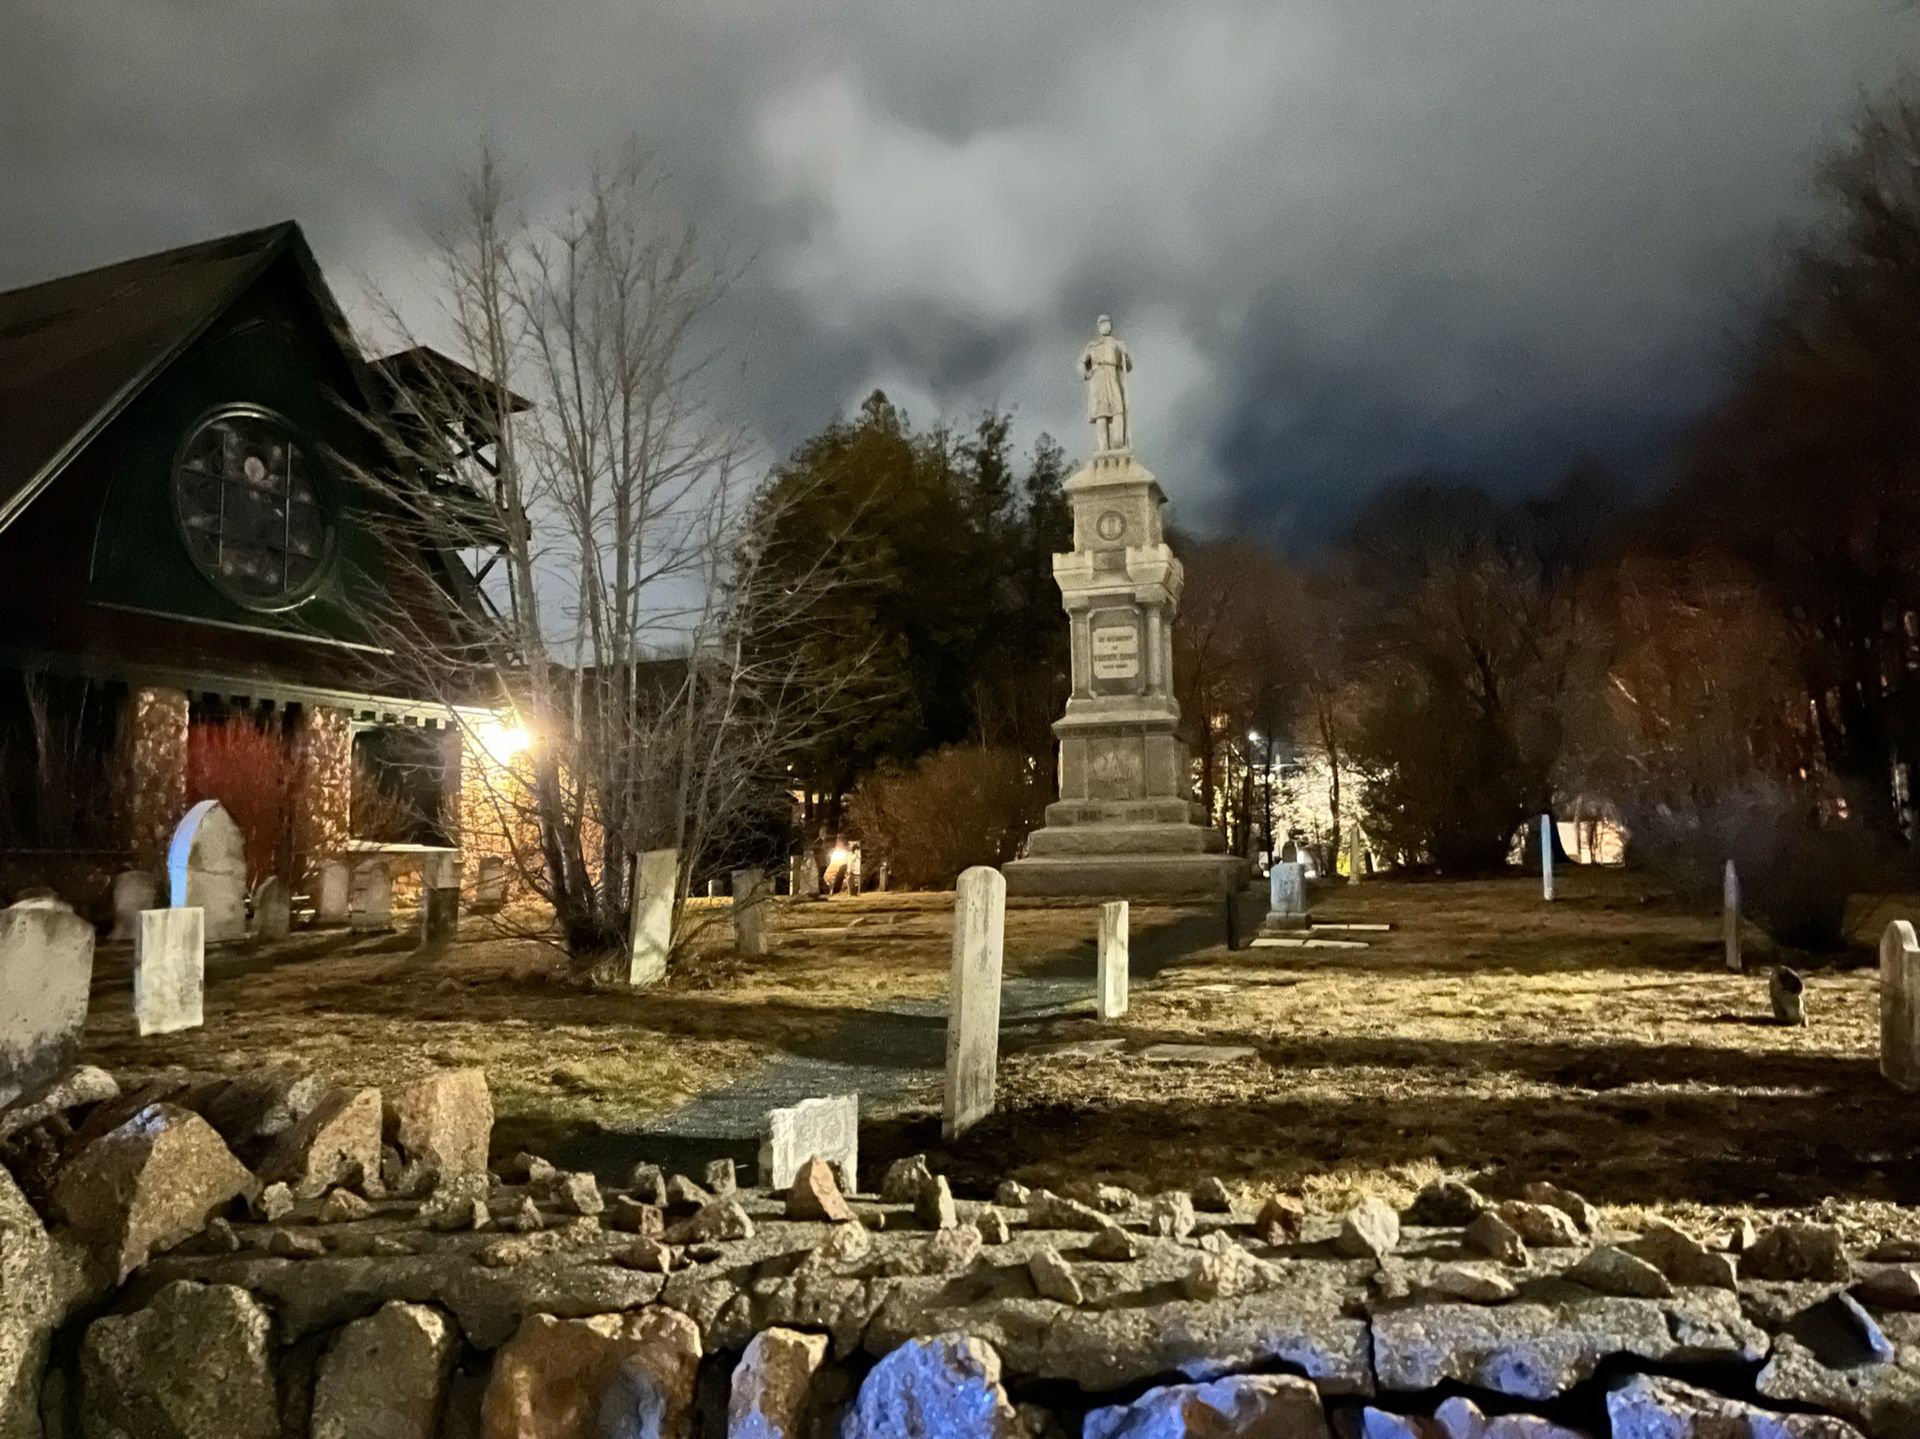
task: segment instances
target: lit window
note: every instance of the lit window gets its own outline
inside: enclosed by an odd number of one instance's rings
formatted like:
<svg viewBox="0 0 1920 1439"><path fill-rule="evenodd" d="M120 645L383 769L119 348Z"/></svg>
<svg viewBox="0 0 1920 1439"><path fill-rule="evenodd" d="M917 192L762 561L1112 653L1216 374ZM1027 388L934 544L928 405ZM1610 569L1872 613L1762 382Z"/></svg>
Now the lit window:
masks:
<svg viewBox="0 0 1920 1439"><path fill-rule="evenodd" d="M191 554L205 573L240 602L263 608L283 607L304 598L317 579L326 553L327 525L306 456L287 425L272 416L250 411L222 413L204 422L184 446L174 474L174 502Z"/></svg>

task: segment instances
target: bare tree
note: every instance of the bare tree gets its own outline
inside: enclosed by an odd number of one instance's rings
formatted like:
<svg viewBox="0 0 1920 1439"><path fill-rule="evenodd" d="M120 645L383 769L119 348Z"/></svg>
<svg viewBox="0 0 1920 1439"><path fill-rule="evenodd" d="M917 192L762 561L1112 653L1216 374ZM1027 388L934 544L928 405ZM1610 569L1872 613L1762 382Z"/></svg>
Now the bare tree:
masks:
<svg viewBox="0 0 1920 1439"><path fill-rule="evenodd" d="M488 156L465 184L459 224L436 239L436 289L458 363L416 342L377 367L393 392L380 436L391 461L362 474L397 518L386 547L403 585L429 586L453 605L403 606L386 616L388 647L414 683L429 686L467 730L462 799L469 829L479 813L525 885L551 905L567 954L590 967L627 944L631 856L648 848L678 848L682 882L744 832L784 828L788 765L801 733L814 741L840 719L835 703L856 656L823 666L810 634L822 598L841 580L839 547L829 545L810 574L770 576L764 562L769 502L745 481L746 443L707 400L716 354L702 337L735 275L675 212L657 175L637 157L596 172L577 200L547 218L514 218L499 168ZM477 708L505 704L520 718L513 728L473 719Z"/></svg>

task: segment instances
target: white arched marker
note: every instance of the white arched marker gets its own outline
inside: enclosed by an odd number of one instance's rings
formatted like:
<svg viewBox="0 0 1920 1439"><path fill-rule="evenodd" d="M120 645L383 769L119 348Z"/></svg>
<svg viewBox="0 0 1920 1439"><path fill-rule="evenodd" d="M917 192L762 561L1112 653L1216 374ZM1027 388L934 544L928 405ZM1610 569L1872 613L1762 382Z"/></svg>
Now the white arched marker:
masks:
<svg viewBox="0 0 1920 1439"><path fill-rule="evenodd" d="M1553 844L1552 817L1548 814L1542 814L1540 825L1541 870L1542 876L1543 899L1550 902L1554 899Z"/></svg>
<svg viewBox="0 0 1920 1439"><path fill-rule="evenodd" d="M1887 926L1880 943L1880 970L1881 1070L1884 1078L1905 1091L1920 1088L1920 943L1910 922L1896 919Z"/></svg>

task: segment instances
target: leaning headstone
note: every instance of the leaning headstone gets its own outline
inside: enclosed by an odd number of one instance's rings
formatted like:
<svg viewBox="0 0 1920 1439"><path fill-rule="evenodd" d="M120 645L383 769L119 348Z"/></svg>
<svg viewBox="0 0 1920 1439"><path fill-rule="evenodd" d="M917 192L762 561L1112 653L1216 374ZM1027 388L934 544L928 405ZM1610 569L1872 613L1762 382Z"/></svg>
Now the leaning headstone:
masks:
<svg viewBox="0 0 1920 1439"><path fill-rule="evenodd" d="M60 910L16 907L0 911L0 1023L0 1105L10 1101L22 1091L49 1079L72 1064L86 1017L92 973L95 937L92 925L72 913Z"/></svg>
<svg viewBox="0 0 1920 1439"><path fill-rule="evenodd" d="M762 957L769 952L770 944L768 932L772 909L769 899L770 892L763 872L757 869L740 869L732 872L732 913L738 953L750 957Z"/></svg>
<svg viewBox="0 0 1920 1439"><path fill-rule="evenodd" d="M1540 835L1540 856L1543 899L1550 902L1554 899L1554 883L1553 860L1554 825L1552 815L1543 813L1540 817L1539 829Z"/></svg>
<svg viewBox="0 0 1920 1439"><path fill-rule="evenodd" d="M1911 924L1904 920L1893 920L1884 932L1880 946L1880 1023L1881 1071L1885 1078L1904 1090L1920 1089L1920 943Z"/></svg>
<svg viewBox="0 0 1920 1439"><path fill-rule="evenodd" d="M327 860L319 866L316 889L314 923L322 925L345 924L349 921L352 873L348 864L341 860Z"/></svg>
<svg viewBox="0 0 1920 1439"><path fill-rule="evenodd" d="M139 912L158 906L159 887L157 877L150 870L130 870L117 873L112 880L112 903L114 918L109 937L110 942L131 943L136 934Z"/></svg>
<svg viewBox="0 0 1920 1439"><path fill-rule="evenodd" d="M994 1106L1004 942L1005 878L995 869L978 865L963 872L957 882L953 925L945 1072L943 1137L953 1139L992 1112Z"/></svg>
<svg viewBox="0 0 1920 1439"><path fill-rule="evenodd" d="M421 940L424 945L436 945L451 941L457 933L460 907L462 866L461 856L456 850L427 855L423 865L423 885L421 911Z"/></svg>
<svg viewBox="0 0 1920 1439"><path fill-rule="evenodd" d="M133 1004L137 1031L142 1037L201 1027L203 1020L204 957L204 915L198 908L169 908L143 911L135 941L133 987Z"/></svg>
<svg viewBox="0 0 1920 1439"><path fill-rule="evenodd" d="M662 849L644 852L634 858L630 892L631 915L627 983L640 988L657 983L665 977L671 948L673 911L679 866L677 849Z"/></svg>
<svg viewBox="0 0 1920 1439"><path fill-rule="evenodd" d="M385 932L391 928L393 887L390 868L384 860L368 859L353 868L348 904L348 922L351 929L358 932Z"/></svg>
<svg viewBox="0 0 1920 1439"><path fill-rule="evenodd" d="M1262 933L1306 929L1310 922L1306 905L1305 872L1304 864L1283 860L1273 866L1269 873L1269 910L1261 927Z"/></svg>
<svg viewBox="0 0 1920 1439"><path fill-rule="evenodd" d="M1738 973L1744 969L1740 933L1741 911L1741 896L1739 880L1734 862L1730 859L1725 862L1723 877L1723 944L1727 969Z"/></svg>
<svg viewBox="0 0 1920 1439"><path fill-rule="evenodd" d="M193 806L175 830L168 851L169 904L175 908L199 908L205 912L205 941L218 944L246 938L246 860L244 836L227 811L217 800L208 799Z"/></svg>
<svg viewBox="0 0 1920 1439"><path fill-rule="evenodd" d="M485 913L496 912L504 907L506 884L506 860L498 855L486 855L479 858L475 883L473 906L476 912Z"/></svg>
<svg viewBox="0 0 1920 1439"><path fill-rule="evenodd" d="M761 1142L758 1155L759 1184L777 1191L789 1188L799 1167L812 1157L836 1166L849 1194L857 1187L859 1113L857 1093L804 1100L795 1105L767 1112L767 1133Z"/></svg>
<svg viewBox="0 0 1920 1439"><path fill-rule="evenodd" d="M253 899L253 931L256 938L268 940L284 939L291 931L291 895L287 883L276 875L267 877L255 889Z"/></svg>
<svg viewBox="0 0 1920 1439"><path fill-rule="evenodd" d="M1129 906L1126 900L1103 903L1101 912L1097 949L1097 978L1096 1011L1100 1019L1113 1019L1123 1016L1128 1010L1129 950Z"/></svg>

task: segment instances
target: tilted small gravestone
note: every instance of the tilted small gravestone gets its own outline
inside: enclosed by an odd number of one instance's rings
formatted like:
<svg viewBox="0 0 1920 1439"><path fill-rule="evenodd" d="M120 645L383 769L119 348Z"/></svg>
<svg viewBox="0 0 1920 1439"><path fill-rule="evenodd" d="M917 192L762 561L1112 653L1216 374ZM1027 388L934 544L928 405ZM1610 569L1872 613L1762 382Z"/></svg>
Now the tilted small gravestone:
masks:
<svg viewBox="0 0 1920 1439"><path fill-rule="evenodd" d="M1100 1019L1113 1019L1123 1016L1129 1008L1129 906L1126 900L1108 902L1102 905L1097 946L1096 1011Z"/></svg>
<svg viewBox="0 0 1920 1439"><path fill-rule="evenodd" d="M220 802L208 799L193 806L175 830L168 851L169 902L172 907L204 910L206 943L223 943L246 938L246 860L244 836Z"/></svg>
<svg viewBox="0 0 1920 1439"><path fill-rule="evenodd" d="M1730 859L1725 862L1723 874L1723 944L1726 968L1730 971L1741 972L1744 968L1740 934L1741 912L1741 891L1735 863Z"/></svg>
<svg viewBox="0 0 1920 1439"><path fill-rule="evenodd" d="M485 855L478 859L473 904L476 912L485 913L496 912L504 907L506 883L506 860L499 855Z"/></svg>
<svg viewBox="0 0 1920 1439"><path fill-rule="evenodd" d="M288 884L278 876L269 876L256 887L253 898L253 931L256 939L273 940L286 938L291 931L291 894Z"/></svg>
<svg viewBox="0 0 1920 1439"><path fill-rule="evenodd" d="M634 858L630 891L631 913L627 983L633 987L643 987L658 983L665 977L671 949L673 912L679 872L679 857L676 849L646 851Z"/></svg>
<svg viewBox="0 0 1920 1439"><path fill-rule="evenodd" d="M1881 1070L1885 1078L1898 1087L1907 1090L1920 1089L1920 943L1910 922L1896 919L1888 925L1881 940L1879 973Z"/></svg>
<svg viewBox="0 0 1920 1439"><path fill-rule="evenodd" d="M159 884L155 874L148 870L130 870L117 873L112 880L112 902L114 919L108 940L119 943L131 943L135 937L140 912L158 906Z"/></svg>
<svg viewBox="0 0 1920 1439"><path fill-rule="evenodd" d="M359 932L383 932L391 929L393 884L390 867L383 859L368 859L354 867L349 893L348 920L350 929Z"/></svg>
<svg viewBox="0 0 1920 1439"><path fill-rule="evenodd" d="M1283 860L1272 867L1269 874L1269 910L1262 927L1263 931L1306 929L1310 922L1305 900L1305 867L1300 862Z"/></svg>
<svg viewBox="0 0 1920 1439"><path fill-rule="evenodd" d="M423 883L421 913L421 940L424 945L445 944L457 935L460 908L462 869L462 857L457 851L428 854L423 862Z"/></svg>
<svg viewBox="0 0 1920 1439"><path fill-rule="evenodd" d="M95 946L94 926L72 913L61 909L16 907L0 911L0 1056L0 1103L8 1102L24 1090L55 1076L73 1063L86 1018Z"/></svg>
<svg viewBox="0 0 1920 1439"><path fill-rule="evenodd" d="M315 923L322 925L346 924L349 920L352 876L351 868L345 861L336 859L323 862L318 871L315 899Z"/></svg>
<svg viewBox="0 0 1920 1439"><path fill-rule="evenodd" d="M812 1157L838 1166L850 1190L857 1184L859 1113L857 1093L806 1099L795 1105L767 1112L767 1134L761 1143L758 1156L759 1184L777 1191L789 1188L799 1167Z"/></svg>
<svg viewBox="0 0 1920 1439"><path fill-rule="evenodd" d="M995 1096L1004 944L1005 878L995 869L978 865L963 872L957 881L953 925L943 1111L943 1137L953 1139L993 1111Z"/></svg>
<svg viewBox="0 0 1920 1439"><path fill-rule="evenodd" d="M143 911L135 942L133 1004L138 1034L145 1036L201 1027L203 1020L204 962L204 914L199 908L174 908Z"/></svg>
<svg viewBox="0 0 1920 1439"><path fill-rule="evenodd" d="M769 931L773 908L770 902L770 890L763 872L758 869L740 869L732 872L732 913L738 953L750 957L763 957L771 950Z"/></svg>

